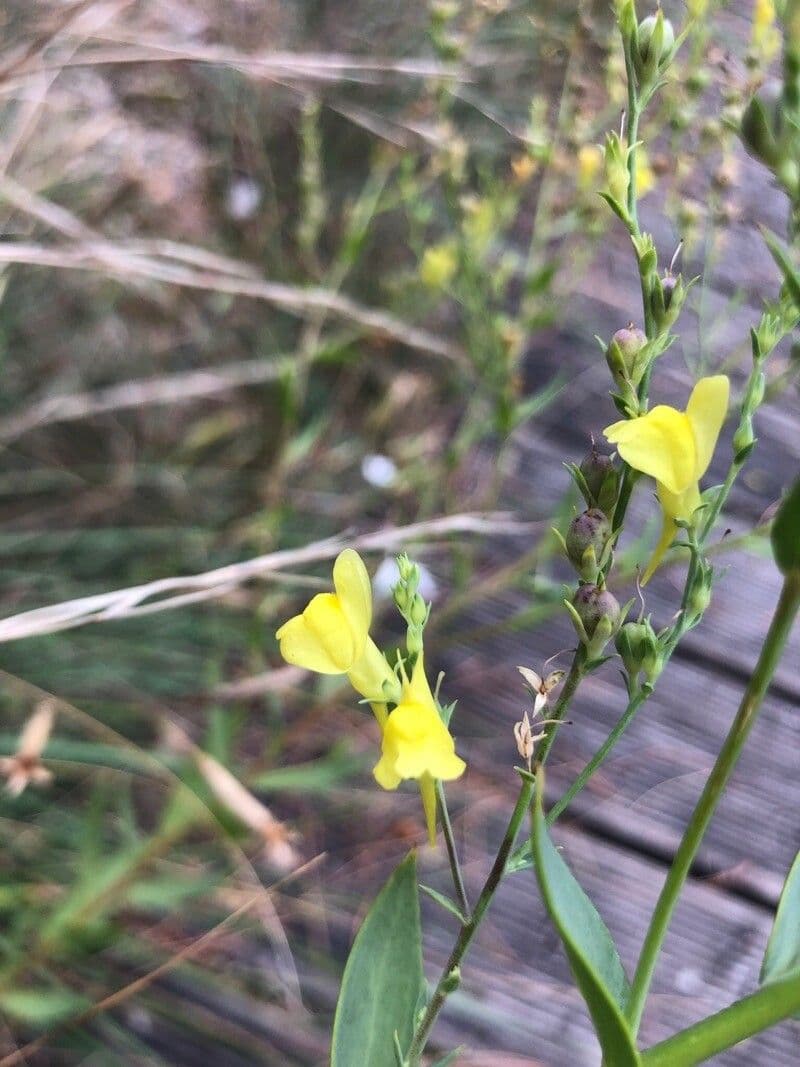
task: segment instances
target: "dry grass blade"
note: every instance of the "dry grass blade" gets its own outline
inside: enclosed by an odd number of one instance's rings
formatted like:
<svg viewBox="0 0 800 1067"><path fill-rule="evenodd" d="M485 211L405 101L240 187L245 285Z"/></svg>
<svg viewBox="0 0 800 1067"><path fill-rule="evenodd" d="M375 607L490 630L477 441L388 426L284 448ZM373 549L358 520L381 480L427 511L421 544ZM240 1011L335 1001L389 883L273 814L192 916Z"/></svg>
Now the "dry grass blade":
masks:
<svg viewBox="0 0 800 1067"><path fill-rule="evenodd" d="M426 57L391 57L279 51L250 54L232 49L186 42L152 40L142 41L120 35L98 34L94 38L111 44L86 50L71 61L71 66L161 62L191 62L231 68L252 77L272 80L334 83L341 82L378 83L387 77L402 77L414 79L439 78L449 80L464 80L464 70L460 64L445 63ZM485 56L481 62L488 63L495 60Z"/></svg>
<svg viewBox="0 0 800 1067"><path fill-rule="evenodd" d="M349 538L342 535L313 543L302 548L277 551L197 575L171 577L136 586L75 599L14 615L0 621L0 642L60 631L92 623L131 617L140 614L173 609L192 603L215 598L254 578L269 576L271 572L333 558L347 544L363 551L390 551L414 541L448 536L455 533L481 535L522 535L531 530L531 524L522 522L505 513L463 513Z"/></svg>
<svg viewBox="0 0 800 1067"><path fill-rule="evenodd" d="M74 421L95 416L152 405L182 404L224 393L246 386L267 383L303 369L309 363L301 355L244 361L195 371L183 372L150 379L126 382L102 389L46 398L33 404L27 409L0 422L0 441L10 443L31 430L49 424Z"/></svg>
<svg viewBox="0 0 800 1067"><path fill-rule="evenodd" d="M368 331L399 342L413 349L455 361L466 360L462 350L456 345L423 329L405 323L388 313L364 306L345 296L321 287L299 287L255 277L247 277L209 269L196 270L162 259L137 254L136 249L103 241L60 247L53 247L25 242L0 242L0 263L12 263L101 272L128 283L141 278L205 291L220 292L262 300L302 318L322 312L354 322Z"/></svg>

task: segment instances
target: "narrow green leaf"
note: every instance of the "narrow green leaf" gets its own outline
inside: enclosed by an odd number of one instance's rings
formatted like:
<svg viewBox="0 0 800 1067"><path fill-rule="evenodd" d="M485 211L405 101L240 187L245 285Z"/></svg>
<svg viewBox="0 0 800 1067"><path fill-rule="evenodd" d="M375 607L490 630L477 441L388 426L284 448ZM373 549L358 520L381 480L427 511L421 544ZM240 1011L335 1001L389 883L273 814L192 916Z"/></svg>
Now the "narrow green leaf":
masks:
<svg viewBox="0 0 800 1067"><path fill-rule="evenodd" d="M771 537L773 552L777 565L783 574L800 570L800 480L798 480L789 491L782 501L772 526Z"/></svg>
<svg viewBox="0 0 800 1067"><path fill-rule="evenodd" d="M442 907L453 915L464 925L467 920L463 913L456 903L450 898L436 890L421 883L418 888Z"/></svg>
<svg viewBox="0 0 800 1067"><path fill-rule="evenodd" d="M768 941L760 974L760 982L763 984L786 977L793 973L800 974L800 851L796 857L787 876L781 895L772 930Z"/></svg>
<svg viewBox="0 0 800 1067"><path fill-rule="evenodd" d="M774 260L781 271L788 290L798 309L800 309L800 275L792 262L786 249L776 236L765 228L761 227L762 235Z"/></svg>
<svg viewBox="0 0 800 1067"><path fill-rule="evenodd" d="M610 933L591 902L575 879L549 837L542 805L544 783L541 770L538 775L532 826L532 847L535 870L545 904L561 938L577 984L590 1012L606 1062L614 1067L635 1067L641 1062L635 1043L624 1016L629 994L629 984Z"/></svg>
<svg viewBox="0 0 800 1067"><path fill-rule="evenodd" d="M0 995L0 1010L6 1015L29 1026L45 1029L80 1013L88 1007L90 1002L86 999L66 989L37 989L32 988L8 990Z"/></svg>
<svg viewBox="0 0 800 1067"><path fill-rule="evenodd" d="M410 1045L420 992L424 985L422 962L420 921L415 858L413 852L397 868L374 902L356 937L346 965L334 1021L330 1067L396 1067L395 1033L403 1051Z"/></svg>
<svg viewBox="0 0 800 1067"><path fill-rule="evenodd" d="M800 1011L800 971L784 978L777 979L753 993L643 1052L640 1060L642 1067L691 1067L706 1062L720 1053L786 1019Z"/></svg>

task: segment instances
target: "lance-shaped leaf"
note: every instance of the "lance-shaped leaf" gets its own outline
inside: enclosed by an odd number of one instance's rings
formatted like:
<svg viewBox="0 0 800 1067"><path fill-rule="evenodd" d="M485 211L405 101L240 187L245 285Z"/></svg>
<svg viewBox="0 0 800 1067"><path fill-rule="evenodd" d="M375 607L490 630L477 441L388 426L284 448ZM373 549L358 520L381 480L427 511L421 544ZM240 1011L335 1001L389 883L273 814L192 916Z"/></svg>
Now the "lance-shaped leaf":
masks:
<svg viewBox="0 0 800 1067"><path fill-rule="evenodd" d="M396 1041L404 1052L409 1046L414 1028L415 1014L424 984L422 961L420 919L415 857L412 852L396 869L372 905L355 939L345 969L334 1021L330 1067L396 1067Z"/></svg>
<svg viewBox="0 0 800 1067"><path fill-rule="evenodd" d="M793 973L800 974L800 853L798 853L787 876L781 895L772 930L767 945L759 979L762 984L787 977Z"/></svg>
<svg viewBox="0 0 800 1067"><path fill-rule="evenodd" d="M629 985L611 935L591 902L568 868L549 836L542 807L544 788L543 775L539 770L532 823L532 847L535 870L545 904L562 941L577 984L590 1012L606 1063L618 1067L636 1067L641 1061L624 1015L629 993Z"/></svg>
<svg viewBox="0 0 800 1067"><path fill-rule="evenodd" d="M800 572L800 480L797 480L782 501L772 525L771 540L775 560L782 573Z"/></svg>
<svg viewBox="0 0 800 1067"><path fill-rule="evenodd" d="M777 237L765 228L761 227L762 234L771 254L782 274L788 291L797 306L800 310L800 274L791 260L787 250Z"/></svg>

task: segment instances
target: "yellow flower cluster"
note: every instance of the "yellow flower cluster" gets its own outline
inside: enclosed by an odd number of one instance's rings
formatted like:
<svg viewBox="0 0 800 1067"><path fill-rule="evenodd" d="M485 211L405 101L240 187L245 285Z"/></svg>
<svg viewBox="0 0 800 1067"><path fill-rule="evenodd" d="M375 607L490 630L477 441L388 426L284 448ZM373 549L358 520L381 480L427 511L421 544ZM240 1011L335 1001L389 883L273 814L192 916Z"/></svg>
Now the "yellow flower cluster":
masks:
<svg viewBox="0 0 800 1067"><path fill-rule="evenodd" d="M649 580L669 547L677 531L676 520L690 521L701 502L699 482L709 466L728 407L729 380L724 374L701 379L694 387L684 413L668 405L658 405L646 414L633 419L619 421L606 428L604 433L608 441L616 445L620 455L631 467L654 478L663 514L663 527L660 539L643 577L642 584Z"/></svg>
<svg viewBox="0 0 800 1067"><path fill-rule="evenodd" d="M322 674L346 674L354 688L370 701L382 730L381 757L373 771L377 783L387 790L395 790L402 780L415 779L419 783L431 844L435 841L436 811L436 780L454 780L463 773L466 764L455 753L454 741L441 716L425 675L422 654L417 657L410 680L404 675L401 690L394 671L368 634L372 619L371 585L364 563L353 549L345 549L336 559L333 569L334 593L322 593L314 596L302 613L288 620L276 633L282 656L288 662ZM390 713L387 707L388 702L397 704Z"/></svg>

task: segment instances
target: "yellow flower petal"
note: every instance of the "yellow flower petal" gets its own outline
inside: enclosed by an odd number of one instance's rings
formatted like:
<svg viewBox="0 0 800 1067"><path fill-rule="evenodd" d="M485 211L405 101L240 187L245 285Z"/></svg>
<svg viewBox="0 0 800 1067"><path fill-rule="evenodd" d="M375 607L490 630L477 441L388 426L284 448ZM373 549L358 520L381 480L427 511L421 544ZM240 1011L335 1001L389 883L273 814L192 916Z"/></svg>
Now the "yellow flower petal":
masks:
<svg viewBox="0 0 800 1067"><path fill-rule="evenodd" d="M701 478L705 473L710 463L727 411L729 399L729 379L724 374L700 379L695 386L687 404L686 415L690 423L696 446L696 461L695 480Z"/></svg>
<svg viewBox="0 0 800 1067"><path fill-rule="evenodd" d="M448 730L433 707L420 704L401 704L391 712L387 721L385 732L396 752L395 765L396 772L404 778L417 778L426 771L435 777L456 778L464 769L453 764L454 752L454 742Z"/></svg>
<svg viewBox="0 0 800 1067"><path fill-rule="evenodd" d="M384 703L386 699L384 695L384 682L390 682L389 694L391 700L397 697L391 697L392 690L397 688L397 680L385 657L372 640L368 636L361 657L355 661L348 672L348 677L355 690L374 703Z"/></svg>
<svg viewBox="0 0 800 1067"><path fill-rule="evenodd" d="M657 494L664 514L672 519L691 520L693 513L701 504L699 484L695 481L681 493L677 494L672 493L662 484L657 485Z"/></svg>
<svg viewBox="0 0 800 1067"><path fill-rule="evenodd" d="M698 482L693 482L683 493L677 494L670 493L662 483L656 487L663 514L662 530L656 547L641 580L642 585L647 584L668 550L678 531L675 519L690 520L694 512L700 505L701 501Z"/></svg>
<svg viewBox="0 0 800 1067"><path fill-rule="evenodd" d="M358 657L351 628L336 595L328 593L322 593L313 597L302 614L309 630L315 635L320 645L337 667L337 673L345 673Z"/></svg>
<svg viewBox="0 0 800 1067"><path fill-rule="evenodd" d="M695 479L697 462L695 441L688 416L667 405L659 405L643 416L629 420L622 420L606 428L604 433L609 442L616 444L620 456L635 469L651 476L666 486L672 493L680 493Z"/></svg>
<svg viewBox="0 0 800 1067"><path fill-rule="evenodd" d="M308 625L302 614L289 619L277 632L276 636L280 643L281 654L286 662L323 674L339 674L343 672L322 644L316 633Z"/></svg>
<svg viewBox="0 0 800 1067"><path fill-rule="evenodd" d="M659 565L670 546L678 530L678 528L671 517L664 515L662 529L659 540L651 558L643 575L640 583L642 586L646 585Z"/></svg>
<svg viewBox="0 0 800 1067"><path fill-rule="evenodd" d="M378 784L385 790L395 790L399 785L402 779L393 768L393 761L390 755L384 753L373 769L373 774Z"/></svg>
<svg viewBox="0 0 800 1067"><path fill-rule="evenodd" d="M424 654L420 652L415 663L409 683L404 686L403 702L414 703L429 706L436 711L436 705L424 669Z"/></svg>
<svg viewBox="0 0 800 1067"><path fill-rule="evenodd" d="M352 633L355 649L354 658L359 658L362 654L372 619L372 597L371 584L365 565L356 551L352 549L346 549L338 555L333 567L333 581L340 607L348 622Z"/></svg>

